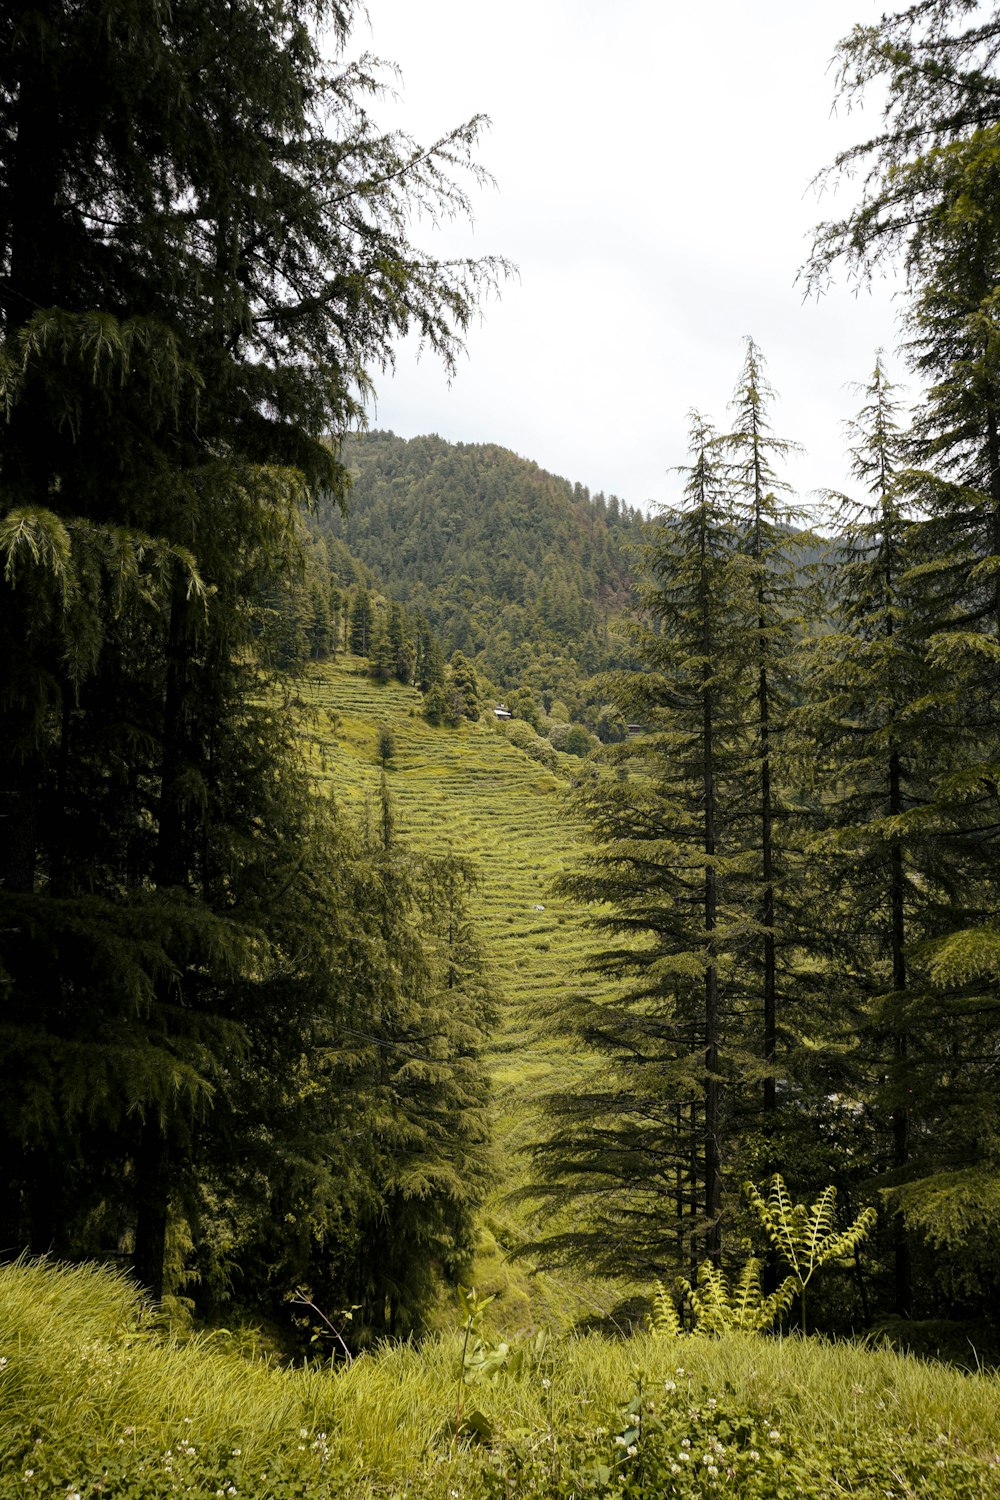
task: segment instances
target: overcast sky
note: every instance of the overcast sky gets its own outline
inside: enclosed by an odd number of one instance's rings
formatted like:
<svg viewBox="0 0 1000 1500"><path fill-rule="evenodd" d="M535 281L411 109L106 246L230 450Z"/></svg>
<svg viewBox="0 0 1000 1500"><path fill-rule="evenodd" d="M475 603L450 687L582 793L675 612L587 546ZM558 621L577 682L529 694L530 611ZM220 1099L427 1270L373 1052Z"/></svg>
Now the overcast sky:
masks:
<svg viewBox="0 0 1000 1500"><path fill-rule="evenodd" d="M685 460L688 409L697 407L723 425L748 333L760 344L776 391L775 429L807 449L787 470L799 493L846 484L841 424L859 404L847 385L867 378L878 346L895 349L897 306L886 283L859 294L841 281L821 302L805 301L796 280L814 222L850 202L850 189L818 201L809 181L841 148L878 128L877 109L833 114L833 48L854 23L877 18L879 0L718 0L703 6L672 0L510 0L496 7L455 0L369 0L370 29L359 26L354 41L401 66L401 101L381 114L425 142L478 111L493 119L479 155L498 185L475 193L475 226L418 231L417 238L436 253L499 253L518 263L519 277L486 307L450 388L435 361L402 347L395 377L383 377L370 422L408 437L433 431L452 441L496 441L556 473L644 507L677 494L670 467ZM900 360L890 358L890 370L905 380Z"/></svg>

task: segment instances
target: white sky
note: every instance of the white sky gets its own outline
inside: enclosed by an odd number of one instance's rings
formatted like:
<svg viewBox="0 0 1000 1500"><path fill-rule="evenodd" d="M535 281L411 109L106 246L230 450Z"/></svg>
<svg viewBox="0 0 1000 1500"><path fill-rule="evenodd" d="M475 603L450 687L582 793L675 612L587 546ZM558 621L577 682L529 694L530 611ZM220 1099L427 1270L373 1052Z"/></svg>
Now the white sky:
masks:
<svg viewBox="0 0 1000 1500"><path fill-rule="evenodd" d="M795 281L814 223L850 202L850 189L818 201L808 183L839 149L878 129L875 101L862 112L832 114L833 73L827 68L837 42L855 23L877 19L880 0L717 0L701 6L676 0L508 0L502 7L458 0L369 0L370 30L359 26L351 50L371 49L402 68L401 104L379 112L425 142L478 111L493 118L479 156L498 184L475 194L476 225L417 230L417 239L436 254L503 254L521 271L468 334L468 352L450 389L436 361L401 348L395 377L383 377L370 423L409 437L433 431L452 441L495 441L555 472L643 507L677 493L670 467L685 460L688 409L696 405L723 427L748 332L761 346L778 399L774 428L808 450L786 470L799 493L847 485L841 425L859 404L847 385L867 378L877 346L893 351L897 338L889 285L856 294L842 280L821 302L805 301ZM903 381L903 362L891 356L890 372Z"/></svg>

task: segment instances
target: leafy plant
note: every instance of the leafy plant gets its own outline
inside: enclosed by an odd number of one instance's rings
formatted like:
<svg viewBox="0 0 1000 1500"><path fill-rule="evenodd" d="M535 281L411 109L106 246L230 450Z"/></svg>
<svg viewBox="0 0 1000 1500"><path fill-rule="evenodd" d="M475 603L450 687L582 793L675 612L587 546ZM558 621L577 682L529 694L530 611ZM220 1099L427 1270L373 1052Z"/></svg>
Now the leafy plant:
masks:
<svg viewBox="0 0 1000 1500"><path fill-rule="evenodd" d="M708 1259L699 1268L694 1287L686 1278L678 1277L678 1285L691 1309L695 1331L716 1335L732 1331L761 1332L771 1328L777 1319L791 1307L798 1284L793 1276L788 1276L776 1290L767 1296L763 1294L760 1260L752 1258L745 1265L735 1286L731 1288L725 1272Z"/></svg>
<svg viewBox="0 0 1000 1500"><path fill-rule="evenodd" d="M674 1299L660 1279L656 1279L651 1311L647 1321L649 1331L656 1337L676 1337L683 1333L678 1310Z"/></svg>
<svg viewBox="0 0 1000 1500"><path fill-rule="evenodd" d="M489 1443L492 1438L492 1425L481 1411L472 1411L463 1418L463 1391L465 1386L493 1378L507 1363L510 1357L510 1345L503 1341L491 1345L484 1337L483 1320L486 1307L495 1300L494 1296L481 1297L475 1289L459 1285L457 1289L461 1308L465 1318L461 1368L459 1376L454 1433L454 1442L464 1432L475 1439Z"/></svg>
<svg viewBox="0 0 1000 1500"><path fill-rule="evenodd" d="M793 1203L781 1174L774 1173L766 1200L752 1182L746 1182L744 1190L774 1248L789 1266L792 1280L799 1291L803 1334L806 1329L806 1287L816 1272L825 1264L851 1254L874 1227L877 1215L873 1207L864 1208L847 1229L838 1231L834 1223L836 1188L830 1184L810 1207Z"/></svg>

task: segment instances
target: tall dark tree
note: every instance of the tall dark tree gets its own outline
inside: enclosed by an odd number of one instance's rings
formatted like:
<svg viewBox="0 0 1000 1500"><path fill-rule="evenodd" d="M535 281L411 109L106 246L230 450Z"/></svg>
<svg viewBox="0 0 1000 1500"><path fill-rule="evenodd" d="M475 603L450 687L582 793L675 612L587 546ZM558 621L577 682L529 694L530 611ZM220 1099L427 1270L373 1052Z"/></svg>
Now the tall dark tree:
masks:
<svg viewBox="0 0 1000 1500"><path fill-rule="evenodd" d="M705 422L694 417L684 505L662 516L644 552L650 582L642 595L649 621L638 642L647 670L615 679L615 697L626 718L640 718L649 732L631 748L643 774L624 783L594 782L583 791L583 809L597 847L579 871L564 878L564 888L599 907L593 923L606 941L593 967L619 984L616 998L602 1003L580 997L557 1020L608 1061L607 1078L551 1100L555 1132L535 1153L547 1196L576 1205L583 1227L549 1237L540 1248L550 1257L583 1258L606 1272L664 1270L705 1253L720 1257L724 1178L731 1161L726 1094L738 1071L745 1040L733 1013L745 921L733 899L742 896L743 851L731 817L743 771L744 711L754 680L745 644L736 638L734 596L744 565L713 434Z"/></svg>
<svg viewBox="0 0 1000 1500"><path fill-rule="evenodd" d="M2 1191L7 1245L72 1249L73 1228L104 1204L146 1285L161 1289L168 1210L194 1171L195 1130L225 1115L224 1098L238 1058L256 1036L248 1000L272 964L281 969L279 902L247 906L240 894L302 825L304 803L275 796L294 784L294 751L270 706L261 604L299 555L296 514L317 488L344 491L338 445L397 336L413 326L450 363L480 286L497 268L428 258L407 237L416 204L432 216L468 206L455 175L468 165L481 122L476 119L425 150L374 127L365 106L378 85L364 64L338 62L354 12L350 4L293 3L276 9L210 0L168 6L37 0L0 16L0 382L7 421L0 431L0 696L7 730L0 745L0 982L4 989ZM332 64L322 57L321 26L331 27ZM102 1183L88 1176L91 1158L105 1164Z"/></svg>
<svg viewBox="0 0 1000 1500"><path fill-rule="evenodd" d="M754 677L754 693L747 706L746 795L757 805L744 808L745 842L756 860L747 901L757 903L758 951L750 964L751 989L746 1002L760 1013L759 1049L763 1062L762 1092L765 1115L773 1116L777 1108L779 1011L802 981L790 973L797 915L793 873L789 860L788 807L783 802L782 771L789 763L790 712L798 689L792 673L806 604L799 547L803 538L792 529L800 517L788 498L788 487L777 467L796 447L772 432L770 409L775 394L766 378L763 356L751 337L747 339L744 364L731 404L735 426L721 441L730 469L734 514L746 567L738 604ZM781 1163L771 1158L759 1164L767 1171L777 1170ZM791 1029L785 1021L786 1044Z"/></svg>

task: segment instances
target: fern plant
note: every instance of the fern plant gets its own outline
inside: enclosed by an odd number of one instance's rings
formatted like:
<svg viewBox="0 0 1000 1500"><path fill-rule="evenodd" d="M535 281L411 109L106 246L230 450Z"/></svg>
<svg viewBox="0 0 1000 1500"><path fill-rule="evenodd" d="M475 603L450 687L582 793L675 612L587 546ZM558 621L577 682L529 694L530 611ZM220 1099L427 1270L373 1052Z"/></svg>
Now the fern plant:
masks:
<svg viewBox="0 0 1000 1500"><path fill-rule="evenodd" d="M848 1228L838 1231L834 1222L836 1188L830 1184L810 1207L803 1204L794 1204L782 1177L776 1173L771 1180L766 1199L752 1182L745 1183L744 1190L772 1245L791 1270L790 1279L799 1293L803 1335L806 1330L806 1289L814 1274L825 1264L851 1254L874 1227L877 1215L873 1207L864 1208Z"/></svg>
<svg viewBox="0 0 1000 1500"><path fill-rule="evenodd" d="M651 1301L651 1311L647 1319L649 1332L658 1337L676 1337L683 1333L678 1310L674 1299L661 1280L657 1279Z"/></svg>
<svg viewBox="0 0 1000 1500"><path fill-rule="evenodd" d="M745 1265L735 1286L731 1288L725 1272L708 1259L699 1268L694 1287L685 1277L678 1278L678 1285L691 1309L695 1331L718 1335L731 1331L762 1332L771 1328L777 1319L791 1307L797 1285L793 1277L788 1277L775 1292L765 1296L762 1289L760 1260L751 1258Z"/></svg>

